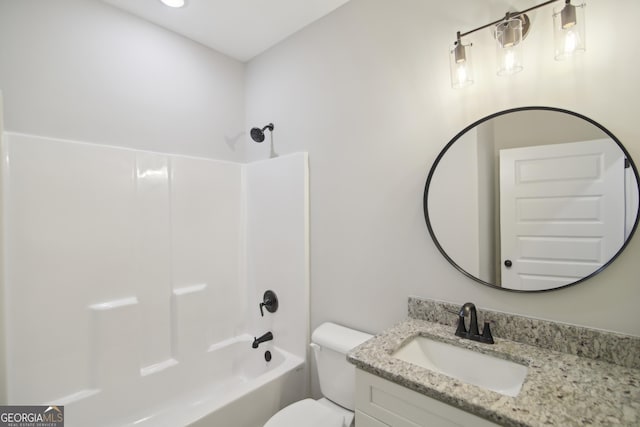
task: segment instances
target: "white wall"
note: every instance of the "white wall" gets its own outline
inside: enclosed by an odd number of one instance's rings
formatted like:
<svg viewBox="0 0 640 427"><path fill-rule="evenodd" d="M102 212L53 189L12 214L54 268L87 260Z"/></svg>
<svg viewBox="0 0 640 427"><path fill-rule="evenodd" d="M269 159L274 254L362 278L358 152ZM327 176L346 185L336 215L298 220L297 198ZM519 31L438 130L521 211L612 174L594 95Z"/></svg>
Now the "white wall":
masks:
<svg viewBox="0 0 640 427"><path fill-rule="evenodd" d="M445 156L441 160L438 172L432 176L429 197L429 211L432 227L441 246L449 256L468 272L476 277L480 277L480 230L479 223L480 189L478 185L479 153L478 133L476 129L468 132L459 139L459 144L452 145ZM465 236L465 244L460 245L460 236Z"/></svg>
<svg viewBox="0 0 640 427"><path fill-rule="evenodd" d="M572 142L594 140L608 138L606 134L598 128L590 123L572 115L540 110L532 110L495 117L492 121L495 137L495 154L498 158L500 149L517 148L531 146L568 143Z"/></svg>
<svg viewBox="0 0 640 427"><path fill-rule="evenodd" d="M494 47L488 30L473 36L476 83L464 91L450 89L447 49L458 30L465 31L504 15L505 9L489 10L484 2L460 0L439 3L420 0L354 0L248 63L246 73L247 126L274 121L276 153L308 151L310 160L312 328L329 319L366 331L378 332L405 317L408 294L460 303L473 300L479 307L640 335L640 294L636 278L640 276L640 238L636 235L622 255L601 274L578 286L542 294L517 294L484 287L461 275L443 259L428 236L422 212L422 196L427 173L439 151L461 128L495 111L526 105L549 105L576 111L600 122L619 138L636 161L640 161L639 103L640 83L636 75L640 62L620 40L632 40L636 17L640 15L640 1L624 0L613 6L609 0L590 0L587 12L587 53L571 62L554 62L550 11L548 7L531 14L533 28L526 41L525 71L506 79L495 76ZM248 148L248 159L268 158L268 147L252 143Z"/></svg>
<svg viewBox="0 0 640 427"><path fill-rule="evenodd" d="M244 64L96 0L34 0L26 1L0 0L0 86L5 98L5 130L15 132L148 150L238 161L243 160L244 108Z"/></svg>
<svg viewBox="0 0 640 427"><path fill-rule="evenodd" d="M494 205L495 197L495 162L493 148L493 126L479 126L477 131L478 171L477 183L478 191L479 261L479 277L488 282L495 283L496 261L496 241L495 237L496 224L499 224L499 218L496 218L496 209Z"/></svg>

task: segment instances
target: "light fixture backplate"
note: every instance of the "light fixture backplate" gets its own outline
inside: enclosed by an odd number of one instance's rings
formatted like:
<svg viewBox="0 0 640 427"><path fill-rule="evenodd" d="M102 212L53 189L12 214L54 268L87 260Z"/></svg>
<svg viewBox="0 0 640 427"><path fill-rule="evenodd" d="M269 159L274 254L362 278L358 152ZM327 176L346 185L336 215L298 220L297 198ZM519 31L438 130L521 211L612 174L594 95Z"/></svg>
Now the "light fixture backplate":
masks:
<svg viewBox="0 0 640 427"><path fill-rule="evenodd" d="M512 19L519 19L522 23L522 40L524 40L528 34L531 25L530 20L527 14L522 14L515 17L509 18ZM495 29L496 28L504 22L504 21L499 22L501 23L496 24L495 28L494 27L491 32L495 40L496 36L496 32Z"/></svg>

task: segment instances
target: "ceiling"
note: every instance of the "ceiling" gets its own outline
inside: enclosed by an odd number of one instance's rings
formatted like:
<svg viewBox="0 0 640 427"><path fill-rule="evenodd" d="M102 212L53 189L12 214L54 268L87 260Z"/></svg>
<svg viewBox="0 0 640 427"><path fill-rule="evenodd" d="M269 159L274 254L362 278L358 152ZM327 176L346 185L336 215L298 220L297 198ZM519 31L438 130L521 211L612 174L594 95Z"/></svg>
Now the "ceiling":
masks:
<svg viewBox="0 0 640 427"><path fill-rule="evenodd" d="M178 9L167 7L158 0L101 0L107 3L182 35L243 62L247 61L306 26L331 12L350 0L186 0L186 6Z"/></svg>

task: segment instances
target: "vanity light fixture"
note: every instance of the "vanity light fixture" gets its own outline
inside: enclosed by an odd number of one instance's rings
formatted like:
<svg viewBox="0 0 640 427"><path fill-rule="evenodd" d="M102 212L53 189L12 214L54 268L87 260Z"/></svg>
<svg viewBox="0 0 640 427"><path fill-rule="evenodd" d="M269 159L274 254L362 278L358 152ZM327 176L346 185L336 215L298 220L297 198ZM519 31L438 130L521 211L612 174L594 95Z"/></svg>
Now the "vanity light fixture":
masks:
<svg viewBox="0 0 640 427"><path fill-rule="evenodd" d="M566 0L564 7L560 8L554 8L554 15L553 13L554 24L555 60L562 60L575 54L585 51L585 23L584 12L586 4L572 5L570 0Z"/></svg>
<svg viewBox="0 0 640 427"><path fill-rule="evenodd" d="M464 45L461 40L460 32L458 32L456 41L450 49L450 62L451 80L453 88L461 88L473 83L473 74L471 56L471 50L472 44Z"/></svg>
<svg viewBox="0 0 640 427"><path fill-rule="evenodd" d="M464 44L462 38L480 30L493 27L493 35L496 40L498 65L496 73L500 76L514 74L523 69L523 53L522 42L528 34L530 27L530 21L526 13L561 0L548 0L548 1L519 12L507 12L503 18L461 34L458 30L456 40L450 50L450 61L451 83L453 88L462 88L474 82L470 54L472 43ZM584 13L585 3L576 6L571 4L571 0L562 0L566 3L561 9L554 9L553 18L554 22L555 58L560 60L586 49L584 43L585 38Z"/></svg>
<svg viewBox="0 0 640 427"><path fill-rule="evenodd" d="M522 62L522 46L523 34L527 34L523 30L525 21L523 18L529 19L526 15L521 15L517 17L511 17L507 15L503 21L496 25L494 32L494 36L496 40L498 64L497 74L501 76L512 74L522 71L523 67Z"/></svg>
<svg viewBox="0 0 640 427"><path fill-rule="evenodd" d="M161 2L167 6L174 8L179 8L185 6L185 0L160 0Z"/></svg>

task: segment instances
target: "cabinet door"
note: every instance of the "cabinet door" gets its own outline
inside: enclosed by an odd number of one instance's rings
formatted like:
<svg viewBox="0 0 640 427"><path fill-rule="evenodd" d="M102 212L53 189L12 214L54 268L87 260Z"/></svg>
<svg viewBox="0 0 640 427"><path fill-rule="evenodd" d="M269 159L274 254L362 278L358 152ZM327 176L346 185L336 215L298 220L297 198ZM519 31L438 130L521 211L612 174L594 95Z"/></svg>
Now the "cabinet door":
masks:
<svg viewBox="0 0 640 427"><path fill-rule="evenodd" d="M356 410L381 423L382 424L367 424L368 420L359 425L356 417L356 427L363 427L371 426L410 427L497 427L498 425L484 419L451 406L361 370L357 368L356 377L356 394L355 398Z"/></svg>
<svg viewBox="0 0 640 427"><path fill-rule="evenodd" d="M390 427L389 425L385 424L378 420L360 411L356 410L355 415L355 426L360 427Z"/></svg>

